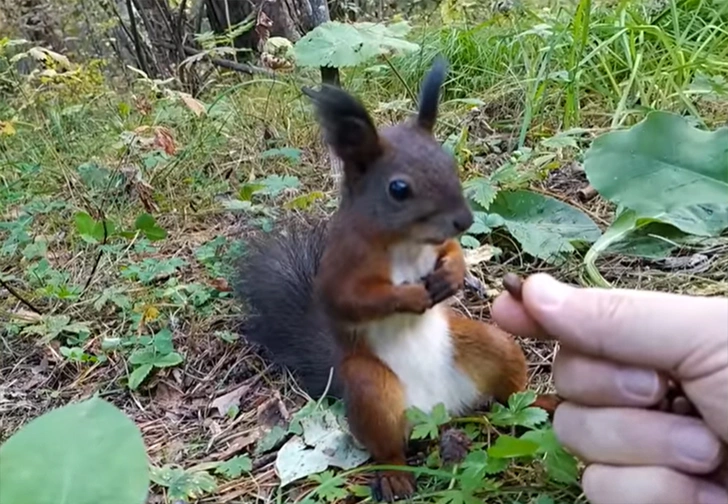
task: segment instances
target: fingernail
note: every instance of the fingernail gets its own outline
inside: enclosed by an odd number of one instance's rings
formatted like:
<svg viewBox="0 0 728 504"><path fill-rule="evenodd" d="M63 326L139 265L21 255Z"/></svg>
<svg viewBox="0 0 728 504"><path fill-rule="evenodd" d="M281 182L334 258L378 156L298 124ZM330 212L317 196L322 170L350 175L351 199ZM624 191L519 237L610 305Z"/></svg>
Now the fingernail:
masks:
<svg viewBox="0 0 728 504"><path fill-rule="evenodd" d="M527 280L524 287L530 291L529 293L534 302L543 310L556 310L561 306L569 294L571 288L549 276L544 274L538 274Z"/></svg>
<svg viewBox="0 0 728 504"><path fill-rule="evenodd" d="M703 488L698 491L697 500L698 498L698 504L728 504L728 492L725 491L714 485L706 484Z"/></svg>
<svg viewBox="0 0 728 504"><path fill-rule="evenodd" d="M652 371L637 369L624 369L617 376L618 384L628 395L635 396L642 399L654 397L659 386L659 379L656 373Z"/></svg>
<svg viewBox="0 0 728 504"><path fill-rule="evenodd" d="M677 429L675 434L672 438L675 448L678 454L693 462L696 462L707 466L715 463L721 449L719 441L704 428L697 425L684 425Z"/></svg>

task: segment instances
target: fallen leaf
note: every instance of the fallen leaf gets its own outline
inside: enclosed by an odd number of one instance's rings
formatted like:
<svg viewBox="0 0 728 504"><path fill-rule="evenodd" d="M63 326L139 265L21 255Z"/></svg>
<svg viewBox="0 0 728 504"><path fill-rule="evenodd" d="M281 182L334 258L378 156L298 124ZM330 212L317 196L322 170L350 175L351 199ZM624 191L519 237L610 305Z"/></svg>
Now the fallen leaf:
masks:
<svg viewBox="0 0 728 504"><path fill-rule="evenodd" d="M250 432L234 439L226 450L213 457L217 460L226 460L230 458L256 442L262 437L262 430L258 428Z"/></svg>
<svg viewBox="0 0 728 504"><path fill-rule="evenodd" d="M275 467L282 486L304 477L324 471L327 467L332 466L345 470L351 469L364 463L370 456L368 452L358 447L351 435L341 427L335 414L329 410L325 410L301 419L301 424L303 431L303 436L294 436L282 446L277 455Z"/></svg>
<svg viewBox="0 0 728 504"><path fill-rule="evenodd" d="M218 277L209 282L212 287L219 291L224 292L231 292L232 290L226 279L222 277Z"/></svg>
<svg viewBox="0 0 728 504"><path fill-rule="evenodd" d="M270 427L287 424L290 420L290 415L277 393L276 395L262 404L257 408L257 424L263 426Z"/></svg>
<svg viewBox="0 0 728 504"><path fill-rule="evenodd" d="M225 416L232 407L239 406L241 397L249 390L250 386L246 384L240 386L229 392L215 399L211 402L210 407L217 410L221 416Z"/></svg>
<svg viewBox="0 0 728 504"><path fill-rule="evenodd" d="M15 129L13 121L0 121L0 135L7 136L12 136L16 134L16 129Z"/></svg>
<svg viewBox="0 0 728 504"><path fill-rule="evenodd" d="M204 104L187 93L179 91L177 93L180 98L190 110L194 112L198 117L207 112Z"/></svg>
<svg viewBox="0 0 728 504"><path fill-rule="evenodd" d="M486 262L490 261L494 257L495 253L495 248L488 244L472 249L464 250L464 253L466 264L470 267Z"/></svg>
<svg viewBox="0 0 728 504"><path fill-rule="evenodd" d="M176 152L176 146L170 130L166 128L162 127L156 127L154 132L155 136L155 145L163 150L166 154L170 155L174 155Z"/></svg>

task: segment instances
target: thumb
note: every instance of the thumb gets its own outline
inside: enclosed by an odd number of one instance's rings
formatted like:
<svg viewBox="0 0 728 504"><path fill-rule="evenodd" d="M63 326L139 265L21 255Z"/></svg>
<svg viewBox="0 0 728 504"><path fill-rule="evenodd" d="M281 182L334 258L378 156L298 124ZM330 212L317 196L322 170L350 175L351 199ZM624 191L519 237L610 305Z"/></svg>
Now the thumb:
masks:
<svg viewBox="0 0 728 504"><path fill-rule="evenodd" d="M548 334L572 350L595 357L642 367L648 367L668 372L679 380L690 380L715 371L716 367L728 367L728 298L687 296L656 292L613 289L579 288L566 285L545 274L535 274L524 282L522 293L523 306L530 317Z"/></svg>

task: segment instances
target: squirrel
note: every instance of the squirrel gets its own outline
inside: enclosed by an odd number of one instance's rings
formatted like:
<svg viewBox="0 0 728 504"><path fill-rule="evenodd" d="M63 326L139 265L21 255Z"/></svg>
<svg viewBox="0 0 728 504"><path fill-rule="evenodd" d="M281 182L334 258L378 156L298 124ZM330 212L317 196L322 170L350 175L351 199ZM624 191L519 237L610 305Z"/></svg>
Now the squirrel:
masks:
<svg viewBox="0 0 728 504"><path fill-rule="evenodd" d="M417 113L401 123L378 129L363 104L339 86L322 85L320 92L305 87L302 92L312 100L325 140L344 164L339 207L331 219L251 240L239 266L235 290L250 311L242 329L246 340L263 348L276 363L293 371L309 396L327 395L343 400L351 433L367 450L376 464L405 465L409 429L405 411L413 406L427 412L442 402L451 415L459 415L492 399L505 403L511 394L527 389L527 363L523 350L509 334L495 326L463 316L443 302L462 289L467 267L458 237L472 225L474 217L464 197L455 158L443 148L434 135L440 91L448 70L445 60L438 57L422 82ZM374 497L386 501L412 496L416 489L414 474L407 471L381 471L374 480Z"/></svg>

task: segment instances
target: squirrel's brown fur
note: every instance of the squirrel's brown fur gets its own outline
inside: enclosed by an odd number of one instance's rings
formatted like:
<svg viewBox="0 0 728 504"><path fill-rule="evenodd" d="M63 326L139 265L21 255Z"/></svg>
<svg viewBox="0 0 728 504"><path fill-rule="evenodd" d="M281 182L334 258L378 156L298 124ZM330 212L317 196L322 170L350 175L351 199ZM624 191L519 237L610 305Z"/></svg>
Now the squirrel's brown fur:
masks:
<svg viewBox="0 0 728 504"><path fill-rule="evenodd" d="M471 226L474 217L463 196L455 162L433 136L440 87L445 77L444 62L438 61L423 83L418 114L404 123L377 130L363 105L340 88L324 86L321 91L304 90L314 103L326 139L343 163L344 176L340 207L328 223L309 229L295 229L253 244L241 268L237 290L252 312L244 330L248 340L264 347L275 361L297 373L310 395L321 395L327 384L331 368L334 372L329 394L344 399L351 431L379 464L404 465L408 428L404 410L411 406L426 410L443 401L451 414L459 414L490 399L502 401L527 386L526 360L521 349L509 335L496 327L464 317L441 303L462 288L467 267L457 237ZM416 487L413 476L407 471L384 471L378 479L377 496L387 500L410 496Z"/></svg>

